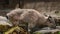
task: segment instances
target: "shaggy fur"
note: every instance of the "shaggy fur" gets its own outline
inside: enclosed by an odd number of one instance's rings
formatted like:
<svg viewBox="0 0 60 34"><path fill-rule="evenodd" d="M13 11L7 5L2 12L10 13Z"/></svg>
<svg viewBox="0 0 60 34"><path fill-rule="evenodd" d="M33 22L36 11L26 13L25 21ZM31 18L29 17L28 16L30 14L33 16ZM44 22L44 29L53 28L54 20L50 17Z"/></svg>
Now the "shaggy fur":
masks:
<svg viewBox="0 0 60 34"><path fill-rule="evenodd" d="M55 27L53 23L50 23L47 19L49 18L47 17L46 17L37 11L33 9L15 9L13 10L8 13L7 14L9 20L15 25L19 25L21 23L28 23L28 28L31 29L35 27L35 26L39 27L41 26L45 27L43 26Z"/></svg>

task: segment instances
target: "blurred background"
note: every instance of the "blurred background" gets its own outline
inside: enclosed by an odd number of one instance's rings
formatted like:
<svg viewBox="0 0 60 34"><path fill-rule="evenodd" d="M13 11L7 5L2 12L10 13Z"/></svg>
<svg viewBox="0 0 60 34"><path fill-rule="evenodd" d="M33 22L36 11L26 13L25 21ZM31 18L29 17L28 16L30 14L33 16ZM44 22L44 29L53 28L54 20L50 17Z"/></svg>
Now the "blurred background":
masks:
<svg viewBox="0 0 60 34"><path fill-rule="evenodd" d="M22 8L27 9L34 9L42 13L46 13L51 14L51 13L55 14L56 13L60 14L60 0L0 0L0 15L4 15L5 17L5 14L11 10L17 8L19 8L24 9Z"/></svg>

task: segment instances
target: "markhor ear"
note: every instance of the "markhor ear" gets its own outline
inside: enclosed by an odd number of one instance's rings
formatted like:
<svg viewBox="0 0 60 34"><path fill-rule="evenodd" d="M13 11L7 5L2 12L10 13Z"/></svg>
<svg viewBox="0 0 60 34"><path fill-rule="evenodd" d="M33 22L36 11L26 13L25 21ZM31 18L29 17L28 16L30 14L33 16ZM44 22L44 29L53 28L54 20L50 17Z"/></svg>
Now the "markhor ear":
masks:
<svg viewBox="0 0 60 34"><path fill-rule="evenodd" d="M8 16L4 16L7 18L8 20Z"/></svg>

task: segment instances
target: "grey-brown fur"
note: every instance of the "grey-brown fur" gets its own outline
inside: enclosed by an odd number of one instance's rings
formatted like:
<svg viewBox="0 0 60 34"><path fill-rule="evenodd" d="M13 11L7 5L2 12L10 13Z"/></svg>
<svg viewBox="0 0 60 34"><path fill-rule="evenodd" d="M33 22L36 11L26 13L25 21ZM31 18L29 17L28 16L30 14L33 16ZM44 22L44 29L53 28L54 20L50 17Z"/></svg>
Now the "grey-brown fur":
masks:
<svg viewBox="0 0 60 34"><path fill-rule="evenodd" d="M28 23L28 28L31 29L35 27L36 25L38 27L43 26L44 28L45 25L49 27L53 27L51 26L55 27L55 24L54 23L50 23L47 19L49 18L47 16L47 18L43 15L37 11L33 9L15 9L13 10L8 13L7 14L9 20L11 20L11 22L15 25L19 25L21 23Z"/></svg>

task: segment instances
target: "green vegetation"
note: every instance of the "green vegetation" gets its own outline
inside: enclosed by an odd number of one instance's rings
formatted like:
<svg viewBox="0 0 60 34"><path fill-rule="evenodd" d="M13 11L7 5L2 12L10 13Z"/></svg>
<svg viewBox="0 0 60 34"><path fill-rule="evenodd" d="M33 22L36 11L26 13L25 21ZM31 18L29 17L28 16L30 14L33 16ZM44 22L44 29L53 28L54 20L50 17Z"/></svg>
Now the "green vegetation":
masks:
<svg viewBox="0 0 60 34"><path fill-rule="evenodd" d="M60 34L60 31L57 33Z"/></svg>
<svg viewBox="0 0 60 34"><path fill-rule="evenodd" d="M45 33L43 34L60 34L60 31L59 31L52 33L53 32ZM35 34L42 34L44 33L37 32L32 33Z"/></svg>
<svg viewBox="0 0 60 34"><path fill-rule="evenodd" d="M35 34L41 34L43 33L37 32L32 33Z"/></svg>

